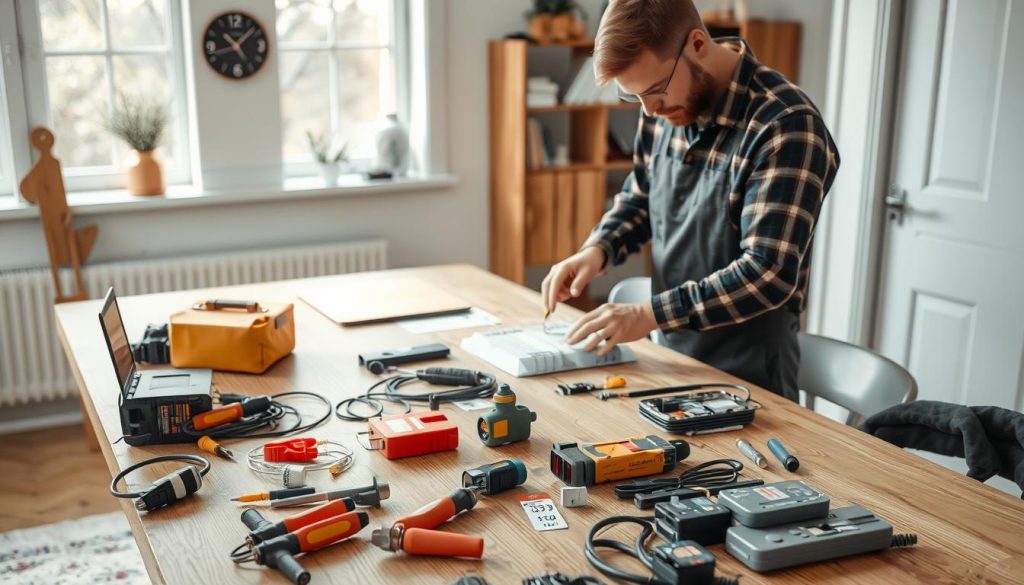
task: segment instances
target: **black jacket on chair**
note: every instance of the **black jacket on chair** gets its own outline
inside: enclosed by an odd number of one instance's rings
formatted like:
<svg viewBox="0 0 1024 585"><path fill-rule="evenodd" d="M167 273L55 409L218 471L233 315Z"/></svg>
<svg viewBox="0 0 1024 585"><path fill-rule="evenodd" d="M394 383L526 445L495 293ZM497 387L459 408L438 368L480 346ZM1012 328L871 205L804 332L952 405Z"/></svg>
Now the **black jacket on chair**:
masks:
<svg viewBox="0 0 1024 585"><path fill-rule="evenodd" d="M965 458L969 469L966 476L983 482L995 475L1012 480L1024 491L1024 414L1006 409L992 406L966 406L935 401L917 401L891 407L866 419L861 429L894 445Z"/></svg>

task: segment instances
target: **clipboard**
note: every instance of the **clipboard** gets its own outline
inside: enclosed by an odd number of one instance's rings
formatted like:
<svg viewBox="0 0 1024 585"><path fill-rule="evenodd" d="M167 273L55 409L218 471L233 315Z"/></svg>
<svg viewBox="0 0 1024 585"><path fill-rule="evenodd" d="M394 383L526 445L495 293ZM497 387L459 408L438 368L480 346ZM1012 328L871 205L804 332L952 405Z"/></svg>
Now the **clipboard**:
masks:
<svg viewBox="0 0 1024 585"><path fill-rule="evenodd" d="M308 286L299 292L299 298L333 321L343 326L375 323L413 317L425 317L468 312L471 306L467 301L427 282L413 277L396 276L392 277L369 278L364 280L345 280Z"/></svg>

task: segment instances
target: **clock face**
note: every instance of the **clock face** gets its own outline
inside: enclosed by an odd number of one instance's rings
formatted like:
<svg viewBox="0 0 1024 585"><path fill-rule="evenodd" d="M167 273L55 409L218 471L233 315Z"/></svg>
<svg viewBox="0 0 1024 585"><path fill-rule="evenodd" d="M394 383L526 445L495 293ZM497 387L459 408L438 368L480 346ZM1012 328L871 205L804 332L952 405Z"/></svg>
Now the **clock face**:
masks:
<svg viewBox="0 0 1024 585"><path fill-rule="evenodd" d="M231 11L218 16L211 21L202 38L202 52L207 62L216 72L225 77L233 79L243 79L255 74L264 64L268 55L269 41L262 26L251 16L246 13L238 11Z"/></svg>

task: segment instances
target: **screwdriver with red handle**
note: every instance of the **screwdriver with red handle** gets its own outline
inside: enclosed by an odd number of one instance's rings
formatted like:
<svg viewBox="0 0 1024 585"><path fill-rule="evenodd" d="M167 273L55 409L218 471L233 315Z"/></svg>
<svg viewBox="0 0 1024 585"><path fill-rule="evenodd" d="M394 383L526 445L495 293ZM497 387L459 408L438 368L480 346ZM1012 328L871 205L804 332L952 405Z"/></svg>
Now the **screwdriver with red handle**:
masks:
<svg viewBox="0 0 1024 585"><path fill-rule="evenodd" d="M402 551L414 555L480 558L483 552L483 539L479 537L432 530L464 511L473 508L478 500L476 493L477 488L471 487L457 489L450 495L431 502L410 514L399 518L389 530L382 526L374 530L371 536L371 542L384 550L392 552Z"/></svg>
<svg viewBox="0 0 1024 585"><path fill-rule="evenodd" d="M311 524L352 511L355 507L354 501L350 498L341 498L310 509L301 513L293 515L281 521L274 523L267 520L255 509L249 509L242 513L242 522L251 530L245 541L249 544L254 545L300 529Z"/></svg>
<svg viewBox="0 0 1024 585"><path fill-rule="evenodd" d="M191 421L193 430L200 431L236 421L244 416L250 416L267 410L271 404L271 398L267 396L255 396L201 413L193 416Z"/></svg>
<svg viewBox="0 0 1024 585"><path fill-rule="evenodd" d="M312 552L345 539L355 534L369 523L368 515L364 512L348 512L341 515L328 518L302 527L294 531L272 538L253 547L253 560L258 564L267 566L281 571L285 577L297 585L304 585L309 582L310 574L296 560L296 555Z"/></svg>

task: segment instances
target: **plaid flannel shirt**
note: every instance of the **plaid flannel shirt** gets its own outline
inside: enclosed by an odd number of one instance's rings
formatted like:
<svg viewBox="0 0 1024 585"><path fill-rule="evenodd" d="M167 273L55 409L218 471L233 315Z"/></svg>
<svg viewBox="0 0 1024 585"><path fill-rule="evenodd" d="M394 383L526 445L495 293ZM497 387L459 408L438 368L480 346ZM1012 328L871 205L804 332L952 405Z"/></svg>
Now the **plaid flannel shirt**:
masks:
<svg viewBox="0 0 1024 585"><path fill-rule="evenodd" d="M806 303L812 234L825 196L831 186L839 164L839 155L815 105L799 88L777 72L759 63L743 40L736 39L717 40L743 55L730 84L709 115L678 131L669 144L670 155L691 164L692 160L729 173L728 215L739 240L740 256L718 271L651 297L659 328L667 332L683 329L704 330L742 322L779 307L801 313ZM648 206L648 170L659 133L673 129L667 121L643 115L640 120L633 159L634 165L611 209L606 213L583 247L598 246L606 253L606 263L620 264L652 238ZM651 197L669 196L652 192Z"/></svg>

